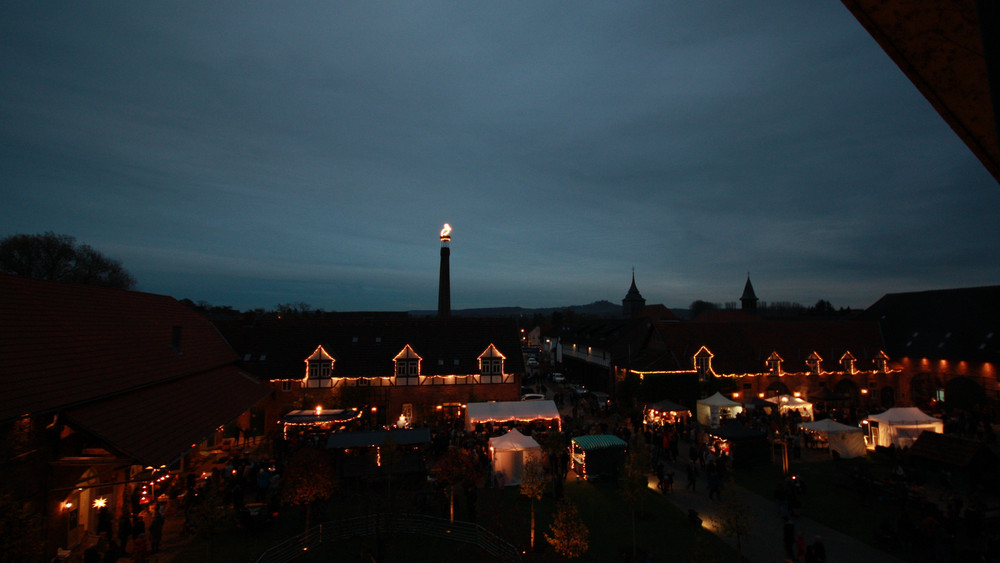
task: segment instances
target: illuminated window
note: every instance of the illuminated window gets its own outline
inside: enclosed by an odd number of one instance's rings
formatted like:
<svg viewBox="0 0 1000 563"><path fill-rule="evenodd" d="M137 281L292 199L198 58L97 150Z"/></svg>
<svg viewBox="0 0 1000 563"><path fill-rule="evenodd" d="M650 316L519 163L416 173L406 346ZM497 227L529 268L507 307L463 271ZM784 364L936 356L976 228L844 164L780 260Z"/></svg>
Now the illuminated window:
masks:
<svg viewBox="0 0 1000 563"><path fill-rule="evenodd" d="M694 356L694 365L700 379L703 379L707 376L713 373L711 362L714 355L703 345Z"/></svg>
<svg viewBox="0 0 1000 563"><path fill-rule="evenodd" d="M879 351L879 352L874 359L877 371L884 373L887 373L888 369L888 364L889 358L884 351Z"/></svg>
<svg viewBox="0 0 1000 563"><path fill-rule="evenodd" d="M420 374L420 363L422 359L412 348L410 345L406 345L393 359L395 366L395 373L397 377L418 377Z"/></svg>
<svg viewBox="0 0 1000 563"><path fill-rule="evenodd" d="M491 344L478 358L479 361L480 373L486 376L498 376L503 375L504 363L505 358L493 344Z"/></svg>
<svg viewBox="0 0 1000 563"><path fill-rule="evenodd" d="M856 360L854 356L848 351L841 357L842 370L848 374L853 374L856 372L855 367Z"/></svg>
<svg viewBox="0 0 1000 563"><path fill-rule="evenodd" d="M819 375L821 372L821 368L822 358L814 350L810 355L805 362L809 369L811 375Z"/></svg>
<svg viewBox="0 0 1000 563"><path fill-rule="evenodd" d="M320 345L305 361L307 365L306 379L304 386L308 388L322 388L333 387L332 377L335 359Z"/></svg>
<svg viewBox="0 0 1000 563"><path fill-rule="evenodd" d="M782 373L782 364L783 360L775 350L768 358L766 362L771 375L776 376L780 376Z"/></svg>

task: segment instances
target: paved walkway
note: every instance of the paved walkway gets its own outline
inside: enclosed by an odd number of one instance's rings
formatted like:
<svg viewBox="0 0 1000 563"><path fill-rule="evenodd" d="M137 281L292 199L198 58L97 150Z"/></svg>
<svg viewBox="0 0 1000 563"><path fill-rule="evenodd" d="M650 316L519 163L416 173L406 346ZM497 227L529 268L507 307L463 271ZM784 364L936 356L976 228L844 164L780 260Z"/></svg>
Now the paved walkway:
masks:
<svg viewBox="0 0 1000 563"><path fill-rule="evenodd" d="M736 538L722 534L718 522L721 504L737 494L752 507L753 520L750 533L741 538L742 554L753 563L772 563L786 561L782 539L784 522L775 501L761 496L731 483L727 484L722 493L723 500L709 500L704 470L700 472L695 492L685 488L687 457L683 454L674 467L675 477L673 491L664 495L684 512L694 508L703 520L704 527L720 536L736 550L737 546ZM827 562L838 563L902 563L902 560L804 516L798 516L793 518L797 533L802 534L807 544L811 543L819 535L826 548ZM657 491L657 480L654 474L649 476L649 486Z"/></svg>

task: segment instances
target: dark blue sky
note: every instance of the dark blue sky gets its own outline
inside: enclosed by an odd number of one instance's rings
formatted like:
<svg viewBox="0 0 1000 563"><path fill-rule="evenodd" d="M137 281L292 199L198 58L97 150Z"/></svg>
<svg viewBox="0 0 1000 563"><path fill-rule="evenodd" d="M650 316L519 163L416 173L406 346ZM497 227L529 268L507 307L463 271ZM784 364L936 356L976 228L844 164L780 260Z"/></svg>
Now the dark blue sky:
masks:
<svg viewBox="0 0 1000 563"><path fill-rule="evenodd" d="M1000 187L840 2L543 2L451 3L240 2L27 2L6 5L0 28L0 234L64 232L123 262L146 291L246 309L299 301L329 310L403 310L436 308L440 227L451 226L452 307L559 306L623 298L634 266L638 286L649 302L684 308L694 300L737 301L748 271L761 300L867 307L885 293L1000 283Z"/></svg>

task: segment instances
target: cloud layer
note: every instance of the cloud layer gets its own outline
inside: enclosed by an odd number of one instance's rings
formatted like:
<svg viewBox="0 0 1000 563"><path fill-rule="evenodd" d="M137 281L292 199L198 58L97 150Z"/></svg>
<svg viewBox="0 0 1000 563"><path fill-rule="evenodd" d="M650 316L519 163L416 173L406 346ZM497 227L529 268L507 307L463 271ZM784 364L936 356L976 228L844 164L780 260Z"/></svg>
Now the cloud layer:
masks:
<svg viewBox="0 0 1000 563"><path fill-rule="evenodd" d="M0 25L0 121L1 235L52 231L69 234L124 262L143 290L246 308L301 301L330 310L435 308L439 228L452 223L452 302L454 307L553 306L624 297L632 267L646 299L680 308L695 300L736 301L749 270L760 299L865 307L887 292L998 283L998 185L842 5L790 2L746 3L385 3L207 3L18 5Z"/></svg>

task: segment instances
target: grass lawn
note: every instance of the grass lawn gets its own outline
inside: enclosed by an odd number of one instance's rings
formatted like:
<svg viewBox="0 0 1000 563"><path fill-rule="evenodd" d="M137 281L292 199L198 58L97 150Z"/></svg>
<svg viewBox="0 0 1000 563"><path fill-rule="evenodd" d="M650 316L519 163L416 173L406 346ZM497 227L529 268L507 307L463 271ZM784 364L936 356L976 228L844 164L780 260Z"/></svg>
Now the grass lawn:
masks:
<svg viewBox="0 0 1000 563"><path fill-rule="evenodd" d="M728 545L708 531L692 528L683 514L661 495L648 491L636 514L636 538L641 562L645 553L659 561L690 562L733 562L737 556ZM619 562L632 560L632 514L627 503L621 498L617 483L611 481L597 482L576 481L571 477L565 487L565 493L576 505L580 515L590 531L590 549L579 561ZM525 561L547 562L564 561L543 538L553 519L556 502L549 494L535 504L536 524L535 551L529 551L531 501L520 495L517 486L500 490L479 488L475 504L475 520L482 526L526 552ZM377 546L374 538L360 538L322 545L296 560L301 562L324 561L370 561L369 552L382 554L384 561L404 561L408 563L460 561L464 562L491 561L490 557L474 546L440 539L410 535L399 535L392 538L380 538ZM286 509L280 518L262 530L252 533L236 530L205 540L195 540L177 557L176 561L253 561L267 549L304 530L304 520L297 509ZM336 514L347 514L344 507L327 506L314 512L312 521L316 523L335 519ZM465 495L456 495L456 519L469 520L472 515ZM356 494L355 501L363 498L365 494Z"/></svg>

